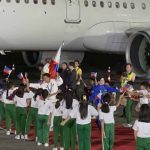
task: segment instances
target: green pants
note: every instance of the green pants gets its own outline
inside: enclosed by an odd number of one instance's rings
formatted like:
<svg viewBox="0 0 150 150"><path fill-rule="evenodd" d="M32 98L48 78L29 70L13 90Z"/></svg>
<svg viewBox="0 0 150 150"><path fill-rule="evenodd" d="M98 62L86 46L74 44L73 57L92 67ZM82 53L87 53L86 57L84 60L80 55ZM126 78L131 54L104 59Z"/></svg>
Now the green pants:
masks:
<svg viewBox="0 0 150 150"><path fill-rule="evenodd" d="M77 124L77 128L78 138L79 150L90 150L91 142L91 125L90 124L82 125Z"/></svg>
<svg viewBox="0 0 150 150"><path fill-rule="evenodd" d="M62 121L62 117L60 116L55 116L54 119L53 124L54 138L54 147L58 147L58 143L59 137L60 135L60 143L62 147L63 145L63 135L62 130L63 132L62 127L60 124Z"/></svg>
<svg viewBox="0 0 150 150"><path fill-rule="evenodd" d="M70 150L68 149L75 150L76 135L76 120L74 119L70 119L63 127L63 146L65 150Z"/></svg>
<svg viewBox="0 0 150 150"><path fill-rule="evenodd" d="M136 150L150 150L150 138L143 138L137 137L136 144Z"/></svg>
<svg viewBox="0 0 150 150"><path fill-rule="evenodd" d="M17 125L16 124L16 108L14 104L6 104L5 107L5 111L6 125L6 129L8 132L11 128L11 122L13 122L16 130Z"/></svg>
<svg viewBox="0 0 150 150"><path fill-rule="evenodd" d="M130 124L132 120L132 108L133 100L129 99L128 98L127 103L125 107L125 114L127 121L128 124Z"/></svg>
<svg viewBox="0 0 150 150"><path fill-rule="evenodd" d="M48 119L48 115L38 115L37 118L37 132L38 142L41 143L49 143L49 132Z"/></svg>
<svg viewBox="0 0 150 150"><path fill-rule="evenodd" d="M2 124L2 122L5 116L5 112L4 103L0 101L0 127Z"/></svg>
<svg viewBox="0 0 150 150"><path fill-rule="evenodd" d="M16 126L16 131L17 135L22 134L24 135L25 133L25 126L26 120L27 112L26 108L18 107L16 107L16 123L17 121Z"/></svg>
<svg viewBox="0 0 150 150"><path fill-rule="evenodd" d="M30 129L31 124L34 123L35 131L35 135L37 135L37 115L38 109L36 108L31 107L29 110L26 121L25 132L25 134L28 134Z"/></svg>
<svg viewBox="0 0 150 150"><path fill-rule="evenodd" d="M113 150L114 140L114 124L112 123L108 124L105 124L104 127L105 134L106 138L103 139L104 149L105 150Z"/></svg>

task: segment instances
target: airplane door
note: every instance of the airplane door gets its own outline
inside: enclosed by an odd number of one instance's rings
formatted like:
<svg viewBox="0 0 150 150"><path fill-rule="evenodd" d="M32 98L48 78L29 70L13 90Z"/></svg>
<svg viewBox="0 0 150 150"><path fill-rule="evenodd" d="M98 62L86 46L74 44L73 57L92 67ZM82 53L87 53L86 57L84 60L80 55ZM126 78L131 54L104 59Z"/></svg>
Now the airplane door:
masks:
<svg viewBox="0 0 150 150"><path fill-rule="evenodd" d="M80 23L81 22L80 17L80 4L79 0L65 0L66 2L66 17L65 22L68 23Z"/></svg>

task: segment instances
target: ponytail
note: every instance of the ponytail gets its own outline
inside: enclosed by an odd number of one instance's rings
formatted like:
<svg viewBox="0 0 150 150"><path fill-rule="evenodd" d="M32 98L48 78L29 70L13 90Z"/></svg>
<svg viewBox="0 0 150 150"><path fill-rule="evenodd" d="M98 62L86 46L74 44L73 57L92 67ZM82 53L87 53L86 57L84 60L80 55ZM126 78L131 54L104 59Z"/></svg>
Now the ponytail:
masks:
<svg viewBox="0 0 150 150"><path fill-rule="evenodd" d="M101 111L105 113L109 113L110 111L109 105L111 98L110 94L108 93L106 94L105 94L103 98L103 102L104 102L101 107Z"/></svg>

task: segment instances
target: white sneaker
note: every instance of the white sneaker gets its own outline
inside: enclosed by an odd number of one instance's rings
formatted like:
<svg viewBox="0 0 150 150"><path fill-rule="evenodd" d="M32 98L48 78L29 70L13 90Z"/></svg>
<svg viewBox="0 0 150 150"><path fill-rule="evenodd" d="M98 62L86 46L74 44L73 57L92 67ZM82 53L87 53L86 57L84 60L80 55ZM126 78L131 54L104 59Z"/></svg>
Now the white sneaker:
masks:
<svg viewBox="0 0 150 150"><path fill-rule="evenodd" d="M38 141L37 146L41 146L43 144L39 142Z"/></svg>
<svg viewBox="0 0 150 150"><path fill-rule="evenodd" d="M21 139L24 140L25 139L24 135L21 135Z"/></svg>
<svg viewBox="0 0 150 150"><path fill-rule="evenodd" d="M17 134L16 129L14 133L16 135Z"/></svg>
<svg viewBox="0 0 150 150"><path fill-rule="evenodd" d="M64 150L64 148L62 147L60 147L60 150Z"/></svg>
<svg viewBox="0 0 150 150"><path fill-rule="evenodd" d="M55 147L51 150L57 150L59 149Z"/></svg>
<svg viewBox="0 0 150 150"><path fill-rule="evenodd" d="M130 128L132 127L132 124L123 124L123 127Z"/></svg>
<svg viewBox="0 0 150 150"><path fill-rule="evenodd" d="M8 131L7 130L6 135L10 135L10 131Z"/></svg>
<svg viewBox="0 0 150 150"><path fill-rule="evenodd" d="M20 135L16 135L15 138L15 139L20 140Z"/></svg>
<svg viewBox="0 0 150 150"><path fill-rule="evenodd" d="M49 145L50 144L46 143L45 142L44 147L49 147Z"/></svg>
<svg viewBox="0 0 150 150"><path fill-rule="evenodd" d="M25 140L28 140L28 136L27 133L24 137Z"/></svg>

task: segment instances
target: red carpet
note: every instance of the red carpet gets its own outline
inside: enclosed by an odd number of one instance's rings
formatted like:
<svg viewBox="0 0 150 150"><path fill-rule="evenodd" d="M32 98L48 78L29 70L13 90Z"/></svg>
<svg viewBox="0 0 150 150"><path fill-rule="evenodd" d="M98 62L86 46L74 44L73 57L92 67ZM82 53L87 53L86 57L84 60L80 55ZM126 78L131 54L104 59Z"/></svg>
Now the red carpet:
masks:
<svg viewBox="0 0 150 150"><path fill-rule="evenodd" d="M115 140L114 149L112 150L135 150L135 142L133 132L134 131L130 128L125 128L120 125L116 125L115 130ZM96 124L94 120L92 123L92 128L91 145L91 150L102 150L101 139L101 133ZM30 133L29 138L33 139L35 138L34 135L34 130L32 129ZM50 144L53 144L53 134L51 131L50 136Z"/></svg>

